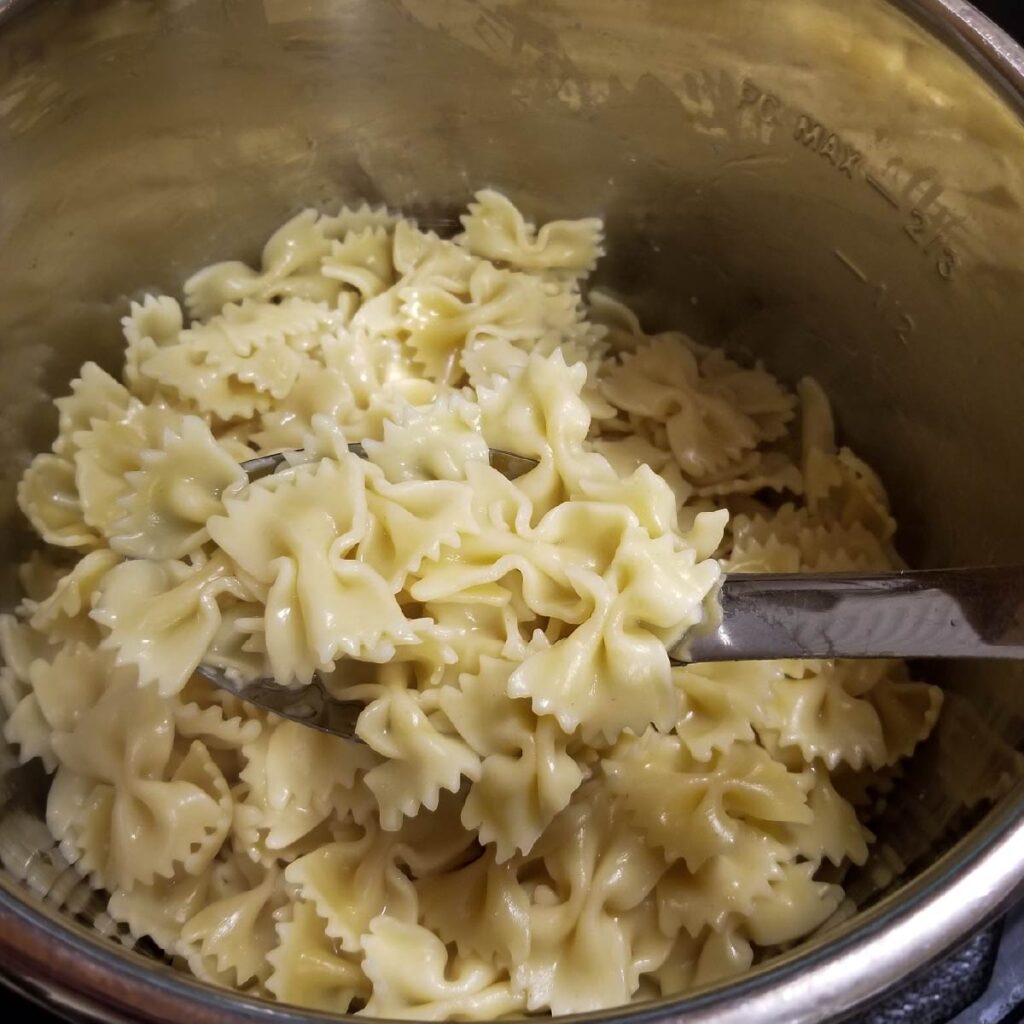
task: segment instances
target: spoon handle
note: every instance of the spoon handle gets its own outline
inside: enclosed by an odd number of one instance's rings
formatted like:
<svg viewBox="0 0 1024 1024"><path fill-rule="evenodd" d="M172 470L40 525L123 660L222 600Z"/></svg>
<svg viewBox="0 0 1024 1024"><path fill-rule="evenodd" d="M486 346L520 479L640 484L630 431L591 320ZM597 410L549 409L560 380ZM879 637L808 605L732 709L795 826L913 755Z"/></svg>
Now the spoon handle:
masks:
<svg viewBox="0 0 1024 1024"><path fill-rule="evenodd" d="M1024 658L1024 565L864 574L736 574L725 577L721 590L721 617L716 628L686 638L669 653L676 662L731 661L789 658Z"/></svg>

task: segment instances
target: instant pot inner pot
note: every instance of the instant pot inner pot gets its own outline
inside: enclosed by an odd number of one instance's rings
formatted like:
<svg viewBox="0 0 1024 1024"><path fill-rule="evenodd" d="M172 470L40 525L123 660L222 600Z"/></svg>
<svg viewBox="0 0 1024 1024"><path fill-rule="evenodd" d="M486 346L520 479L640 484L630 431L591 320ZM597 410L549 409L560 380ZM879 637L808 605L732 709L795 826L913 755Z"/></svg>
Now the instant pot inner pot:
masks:
<svg viewBox="0 0 1024 1024"><path fill-rule="evenodd" d="M414 211L443 226L478 186L497 186L535 217L603 214L610 242L599 280L636 304L650 328L680 326L747 359L759 358L791 382L812 373L834 398L843 437L883 474L902 526L897 542L909 563L922 566L1007 562L1024 558L1024 461L1019 456L1024 324L1024 132L1010 101L908 15L881 0L669 0L624 6L617 0L263 0L65 3L40 1L10 15L0 31L0 227L3 567L10 600L14 566L29 543L14 502L15 484L31 452L49 446L56 428L52 404L85 358L120 366L119 321L128 299L154 287L176 292L189 271L217 258L254 258L268 233L298 208L367 200ZM938 731L915 759L872 827L880 836L871 862L850 889L863 906L929 865L1001 798L1012 799L1024 729L1024 689L1013 665L950 665L941 670L950 695ZM10 886L28 885L57 909L112 932L71 883L41 821L40 780L5 753L0 852Z"/></svg>

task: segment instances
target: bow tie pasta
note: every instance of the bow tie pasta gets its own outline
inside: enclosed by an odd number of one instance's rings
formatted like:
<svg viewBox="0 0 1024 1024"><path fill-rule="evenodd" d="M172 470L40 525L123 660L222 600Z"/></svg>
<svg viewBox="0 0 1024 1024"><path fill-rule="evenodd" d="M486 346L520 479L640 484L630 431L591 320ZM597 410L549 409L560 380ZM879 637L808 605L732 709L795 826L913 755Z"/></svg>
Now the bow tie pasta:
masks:
<svg viewBox="0 0 1024 1024"><path fill-rule="evenodd" d="M298 214L268 240L259 266L216 263L185 283L185 308L166 295L134 304L123 322L127 350L120 380L89 362L58 404L59 438L23 475L19 505L47 547L23 566L24 601L0 622L5 737L53 774L46 820L65 857L108 898L111 916L207 981L322 1010L398 1018L469 1019L596 1010L721 979L818 928L840 909L844 869L865 861L872 836L854 809L931 731L941 696L898 663L780 662L672 667L666 650L708 615L721 573L889 567L894 524L875 474L835 439L827 398L810 379L791 392L758 366L746 368L674 331L649 336L626 307L583 285L604 250L598 219L531 225L506 197L483 190L469 207L459 236L446 240L382 209ZM362 704L355 742L327 736L261 712L194 675L201 661L296 688L318 677L333 694ZM531 457L536 466L512 481L489 463L489 448ZM242 461L287 450L278 471L250 481Z"/></svg>

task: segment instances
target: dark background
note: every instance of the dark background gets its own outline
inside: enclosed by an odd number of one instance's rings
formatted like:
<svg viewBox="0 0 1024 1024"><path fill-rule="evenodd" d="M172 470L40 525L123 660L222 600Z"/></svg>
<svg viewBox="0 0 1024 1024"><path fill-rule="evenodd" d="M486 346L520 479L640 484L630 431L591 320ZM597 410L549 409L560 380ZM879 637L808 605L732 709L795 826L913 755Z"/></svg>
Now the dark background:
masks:
<svg viewBox="0 0 1024 1024"><path fill-rule="evenodd" d="M1019 40L1024 40L1024 0L974 0L975 5L1012 34Z"/></svg>

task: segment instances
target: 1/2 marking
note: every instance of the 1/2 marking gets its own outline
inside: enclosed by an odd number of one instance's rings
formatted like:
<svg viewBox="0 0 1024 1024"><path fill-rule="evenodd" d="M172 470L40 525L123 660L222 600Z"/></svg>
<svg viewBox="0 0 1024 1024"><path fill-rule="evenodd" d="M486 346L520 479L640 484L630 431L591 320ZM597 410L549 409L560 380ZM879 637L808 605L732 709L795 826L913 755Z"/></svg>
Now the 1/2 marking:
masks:
<svg viewBox="0 0 1024 1024"><path fill-rule="evenodd" d="M888 285L883 282L873 282L868 274L854 260L838 248L833 250L833 254L846 269L863 285L871 290L874 308L879 312L883 321L903 344L908 344L910 336L917 331L917 324L914 318L897 298L892 295Z"/></svg>

